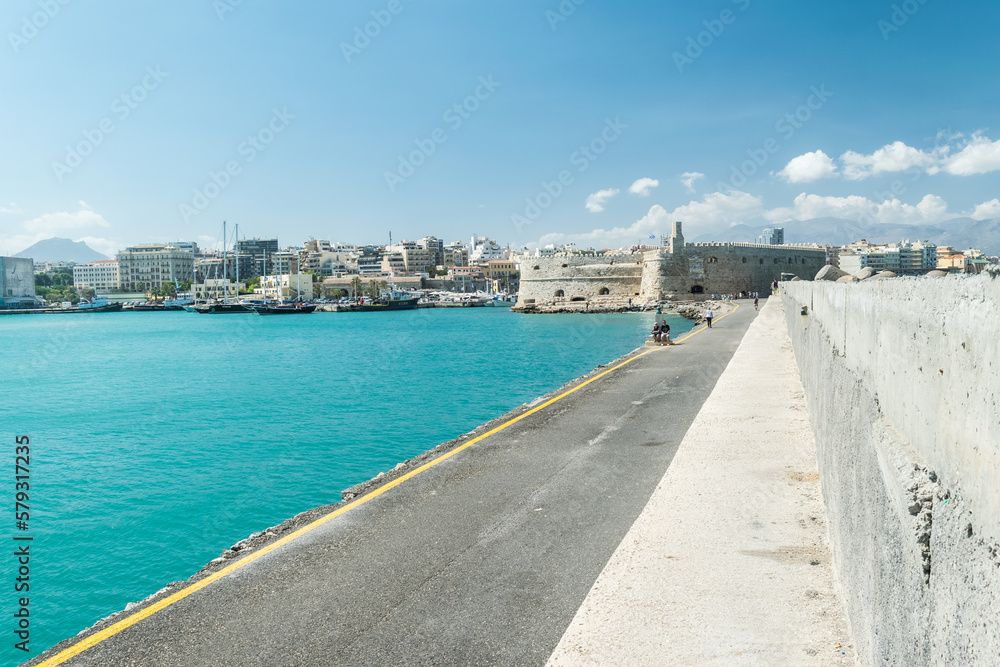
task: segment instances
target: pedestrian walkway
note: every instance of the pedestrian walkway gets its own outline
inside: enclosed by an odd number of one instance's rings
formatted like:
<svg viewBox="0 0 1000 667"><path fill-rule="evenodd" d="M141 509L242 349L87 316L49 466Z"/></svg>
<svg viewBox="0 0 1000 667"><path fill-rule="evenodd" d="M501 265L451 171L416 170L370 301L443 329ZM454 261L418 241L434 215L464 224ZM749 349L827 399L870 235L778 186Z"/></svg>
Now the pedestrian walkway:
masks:
<svg viewBox="0 0 1000 667"><path fill-rule="evenodd" d="M818 475L813 434L780 300L769 299L681 442L679 450L649 502L599 576L550 659L549 665L854 665L845 615L835 587Z"/></svg>

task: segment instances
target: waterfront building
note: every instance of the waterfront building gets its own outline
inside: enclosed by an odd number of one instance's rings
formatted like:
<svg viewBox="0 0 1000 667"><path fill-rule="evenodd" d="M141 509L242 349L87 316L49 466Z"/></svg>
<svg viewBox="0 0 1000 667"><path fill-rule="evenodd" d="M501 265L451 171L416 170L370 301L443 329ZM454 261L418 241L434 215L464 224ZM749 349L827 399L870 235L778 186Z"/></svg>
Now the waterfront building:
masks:
<svg viewBox="0 0 1000 667"><path fill-rule="evenodd" d="M478 265L482 270L482 274L484 278L492 280L498 280L509 279L516 274L517 270L515 263L511 260L505 259L501 260L497 259L479 263Z"/></svg>
<svg viewBox="0 0 1000 667"><path fill-rule="evenodd" d="M119 266L117 260L99 260L90 263L74 266L73 271L74 286L78 289L93 288L96 294L106 295L118 290L120 282L119 275Z"/></svg>
<svg viewBox="0 0 1000 667"><path fill-rule="evenodd" d="M758 238L758 243L764 245L784 245L784 231L782 227L771 227L763 229L761 234Z"/></svg>
<svg viewBox="0 0 1000 667"><path fill-rule="evenodd" d="M191 252L196 257L200 256L201 252L197 243L190 241L176 241L169 244L170 245L176 247L181 250Z"/></svg>
<svg viewBox="0 0 1000 667"><path fill-rule="evenodd" d="M853 274L868 266L876 271L888 270L903 275L914 275L923 273L937 268L937 246L927 241L921 242L911 242L907 240L900 243L880 244L870 244L865 239L844 247L840 252L839 263L841 270Z"/></svg>
<svg viewBox="0 0 1000 667"><path fill-rule="evenodd" d="M68 261L46 261L42 262L33 262L33 269L34 273L52 273L58 271L72 270L76 265L76 262Z"/></svg>
<svg viewBox="0 0 1000 667"><path fill-rule="evenodd" d="M469 264L469 252L465 245L460 242L454 242L443 247L443 261L441 265L446 267L455 266L465 266Z"/></svg>
<svg viewBox="0 0 1000 667"><path fill-rule="evenodd" d="M256 238L237 240L236 249L240 265L240 277L259 276L274 272L274 262L273 257L279 252L278 238L270 238L264 239Z"/></svg>
<svg viewBox="0 0 1000 667"><path fill-rule="evenodd" d="M495 240L487 238L482 238L472 235L469 247L469 262L472 263L496 259L507 259L503 250Z"/></svg>
<svg viewBox="0 0 1000 667"><path fill-rule="evenodd" d="M427 251L430 255L430 261L423 266L442 266L445 264L444 253L444 241L433 236L428 236L421 239L417 242L417 248Z"/></svg>
<svg viewBox="0 0 1000 667"><path fill-rule="evenodd" d="M358 273L362 276L379 276L383 275L382 266L382 260L383 248L369 246L361 249L358 259Z"/></svg>
<svg viewBox="0 0 1000 667"><path fill-rule="evenodd" d="M191 287L191 292L192 298L198 300L223 299L236 296L238 292L246 289L246 284L242 282L236 283L229 279L215 278L209 278L201 282L193 283Z"/></svg>
<svg viewBox="0 0 1000 667"><path fill-rule="evenodd" d="M482 267L478 266L456 266L449 268L447 275L454 280L462 279L461 277L466 276L471 280L484 280L484 273Z"/></svg>
<svg viewBox="0 0 1000 667"><path fill-rule="evenodd" d="M262 276L260 286L254 289L255 293L271 300L307 300L313 298L313 278L311 274L304 273Z"/></svg>
<svg viewBox="0 0 1000 667"><path fill-rule="evenodd" d="M0 308L8 309L15 308L30 308L36 304L35 295L34 261L30 258L12 257L0 257Z"/></svg>
<svg viewBox="0 0 1000 667"><path fill-rule="evenodd" d="M382 274L387 275L392 275L403 274L407 272L405 266L405 261L402 253L396 252L385 252L382 257L380 268Z"/></svg>
<svg viewBox="0 0 1000 667"><path fill-rule="evenodd" d="M276 252L273 259L273 265L274 275L286 275L299 273L299 253L293 250L286 249Z"/></svg>
<svg viewBox="0 0 1000 667"><path fill-rule="evenodd" d="M195 279L195 260L193 254L171 245L159 244L148 244L129 247L117 254L119 269L119 289L132 291L159 290L164 282L178 282Z"/></svg>

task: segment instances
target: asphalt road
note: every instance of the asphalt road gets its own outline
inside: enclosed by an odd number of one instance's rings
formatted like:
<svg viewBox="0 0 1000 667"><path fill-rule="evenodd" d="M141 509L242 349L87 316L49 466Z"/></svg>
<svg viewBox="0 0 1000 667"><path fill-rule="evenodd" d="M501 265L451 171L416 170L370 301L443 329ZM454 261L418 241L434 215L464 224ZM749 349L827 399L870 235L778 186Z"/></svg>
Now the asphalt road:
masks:
<svg viewBox="0 0 1000 667"><path fill-rule="evenodd" d="M544 665L599 574L641 512L670 463L686 431L725 368L756 313L747 301L743 306L675 347L661 348L609 374L224 577L59 664L113 666L446 664L451 665ZM81 636L56 648L64 650Z"/></svg>

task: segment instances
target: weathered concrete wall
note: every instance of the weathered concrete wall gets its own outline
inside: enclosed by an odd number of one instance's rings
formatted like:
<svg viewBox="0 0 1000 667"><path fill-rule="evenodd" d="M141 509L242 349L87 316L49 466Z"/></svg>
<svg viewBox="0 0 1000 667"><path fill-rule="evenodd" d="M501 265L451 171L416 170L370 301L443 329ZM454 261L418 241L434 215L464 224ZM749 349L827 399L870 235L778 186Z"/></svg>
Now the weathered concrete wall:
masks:
<svg viewBox="0 0 1000 667"><path fill-rule="evenodd" d="M782 284L786 316L816 434L822 487L828 514L835 565L847 605L858 654L863 664L908 665L996 665L1000 657L1000 405L1000 277L986 275L973 278L903 278L859 283L791 282Z"/></svg>

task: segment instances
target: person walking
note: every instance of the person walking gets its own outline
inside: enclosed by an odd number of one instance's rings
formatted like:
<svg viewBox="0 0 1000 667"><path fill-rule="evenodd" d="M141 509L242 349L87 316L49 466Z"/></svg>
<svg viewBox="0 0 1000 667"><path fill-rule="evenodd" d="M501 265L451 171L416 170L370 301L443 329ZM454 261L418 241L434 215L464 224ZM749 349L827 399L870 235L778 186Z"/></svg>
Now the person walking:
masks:
<svg viewBox="0 0 1000 667"><path fill-rule="evenodd" d="M706 319L708 328L712 328L712 323L714 314L712 309L708 309L705 314Z"/></svg>
<svg viewBox="0 0 1000 667"><path fill-rule="evenodd" d="M754 305L755 311L758 310L759 303L759 299L755 297L754 300Z"/></svg>

